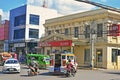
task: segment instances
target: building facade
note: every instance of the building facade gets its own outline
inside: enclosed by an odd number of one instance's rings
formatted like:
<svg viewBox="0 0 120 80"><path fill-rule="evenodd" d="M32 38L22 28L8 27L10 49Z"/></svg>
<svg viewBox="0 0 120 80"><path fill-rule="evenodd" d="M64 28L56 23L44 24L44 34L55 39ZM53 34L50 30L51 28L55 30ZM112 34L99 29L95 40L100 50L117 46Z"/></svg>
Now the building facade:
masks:
<svg viewBox="0 0 120 80"><path fill-rule="evenodd" d="M0 9L0 25L2 21L2 9Z"/></svg>
<svg viewBox="0 0 120 80"><path fill-rule="evenodd" d="M101 9L97 9L99 10L94 10L80 13L74 14L56 18L51 19L47 20L46 21L44 25L45 27L45 31L46 35L45 36L41 38L39 45L40 48L43 53L48 54L52 53L57 50L57 51L62 52L71 52L75 54L77 58L78 65L81 66L87 66L89 67L92 61L93 66L97 68L114 69L120 69L119 61L120 43L120 33L119 35L120 28L118 22L120 22L120 18L117 16L120 16L120 13L119 13L112 11ZM61 44L68 44L69 42L63 42L65 41L68 41L66 40L70 40L72 41L72 45L65 46L65 45L54 46L53 44L57 42L55 41L63 41Z"/></svg>
<svg viewBox="0 0 120 80"><path fill-rule="evenodd" d="M25 6L21 6L17 8L10 10L10 26L9 30L10 28L9 38L10 46L9 44L10 49L8 50L13 51L14 51L19 54L20 53L22 52L23 53L35 52L35 46L37 46L37 42L39 39L44 33L44 29L43 24L44 24L46 19L53 18L57 16L57 11L42 7L35 6L29 5L23 5Z"/></svg>
<svg viewBox="0 0 120 80"><path fill-rule="evenodd" d="M9 32L9 21L7 20L5 20L1 22L0 29L0 52L8 52L8 42L9 34L8 36Z"/></svg>

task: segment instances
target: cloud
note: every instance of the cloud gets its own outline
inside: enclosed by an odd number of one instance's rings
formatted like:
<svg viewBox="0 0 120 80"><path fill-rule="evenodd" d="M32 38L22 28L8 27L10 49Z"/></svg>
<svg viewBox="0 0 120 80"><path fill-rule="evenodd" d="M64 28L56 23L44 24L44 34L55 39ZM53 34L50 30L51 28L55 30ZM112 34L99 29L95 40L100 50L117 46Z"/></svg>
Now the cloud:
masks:
<svg viewBox="0 0 120 80"><path fill-rule="evenodd" d="M88 4L80 2L73 0L46 0L46 3L48 7L49 8L57 10L60 14L65 14L63 15L70 14L78 12L81 12L93 9L94 7L95 9L95 6ZM42 6L43 4L43 0L28 0L28 4L30 4L38 6Z"/></svg>
<svg viewBox="0 0 120 80"><path fill-rule="evenodd" d="M0 15L2 15L2 20L9 20L9 10L8 12L4 12L1 8L0 11Z"/></svg>
<svg viewBox="0 0 120 80"><path fill-rule="evenodd" d="M1 15L3 11L2 10L1 8L0 10L0 15Z"/></svg>
<svg viewBox="0 0 120 80"><path fill-rule="evenodd" d="M46 0L46 3L48 7L49 8L57 10L59 14L61 14L65 15L79 12L87 11L95 8L95 6L88 4L80 2L73 0ZM27 4L38 6L42 6L43 5L43 1L45 0L27 0ZM9 11L7 12L3 12L5 11L0 10L1 13L2 11L2 20L9 20ZM103 1L108 1L106 0L100 0Z"/></svg>
<svg viewBox="0 0 120 80"><path fill-rule="evenodd" d="M3 12L2 16L2 20L9 20L9 11L7 12Z"/></svg>

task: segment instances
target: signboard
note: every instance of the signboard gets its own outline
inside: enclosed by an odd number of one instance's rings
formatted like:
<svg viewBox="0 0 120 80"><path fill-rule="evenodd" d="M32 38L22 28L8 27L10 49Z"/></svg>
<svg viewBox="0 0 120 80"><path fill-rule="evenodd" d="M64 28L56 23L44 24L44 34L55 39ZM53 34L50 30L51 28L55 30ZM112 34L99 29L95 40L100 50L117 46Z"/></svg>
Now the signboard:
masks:
<svg viewBox="0 0 120 80"><path fill-rule="evenodd" d="M14 47L25 47L25 43L16 43L15 42Z"/></svg>
<svg viewBox="0 0 120 80"><path fill-rule="evenodd" d="M111 25L113 26L109 26L108 35L109 36L120 36L120 25L116 24Z"/></svg>
<svg viewBox="0 0 120 80"><path fill-rule="evenodd" d="M72 46L72 40L64 40L60 41L55 41L45 42L41 42L39 43L39 47L54 47L67 46Z"/></svg>

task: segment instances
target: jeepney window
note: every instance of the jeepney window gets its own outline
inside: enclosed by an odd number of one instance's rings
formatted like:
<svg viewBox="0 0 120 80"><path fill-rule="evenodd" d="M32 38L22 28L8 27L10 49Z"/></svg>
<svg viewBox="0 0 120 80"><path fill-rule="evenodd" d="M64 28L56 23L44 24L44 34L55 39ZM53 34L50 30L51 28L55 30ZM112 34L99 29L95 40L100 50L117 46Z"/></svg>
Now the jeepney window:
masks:
<svg viewBox="0 0 120 80"><path fill-rule="evenodd" d="M44 60L45 62L49 62L51 60L49 58L45 57L44 56Z"/></svg>
<svg viewBox="0 0 120 80"><path fill-rule="evenodd" d="M74 58L74 56L70 56L70 59L73 60Z"/></svg>
<svg viewBox="0 0 120 80"><path fill-rule="evenodd" d="M69 59L73 60L74 58L74 56L67 56L67 61Z"/></svg>
<svg viewBox="0 0 120 80"><path fill-rule="evenodd" d="M62 55L62 59L65 59L67 57L64 55Z"/></svg>
<svg viewBox="0 0 120 80"><path fill-rule="evenodd" d="M69 60L69 56L67 56L67 60Z"/></svg>
<svg viewBox="0 0 120 80"><path fill-rule="evenodd" d="M34 60L32 59L37 60L38 60L38 57L32 56L30 56L29 59Z"/></svg>

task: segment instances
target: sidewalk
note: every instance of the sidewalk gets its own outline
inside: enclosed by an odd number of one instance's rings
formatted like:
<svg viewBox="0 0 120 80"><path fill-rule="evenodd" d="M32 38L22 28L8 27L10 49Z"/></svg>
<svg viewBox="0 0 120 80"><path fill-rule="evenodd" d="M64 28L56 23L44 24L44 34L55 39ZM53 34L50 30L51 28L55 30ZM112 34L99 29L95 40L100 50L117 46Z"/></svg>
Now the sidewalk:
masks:
<svg viewBox="0 0 120 80"><path fill-rule="evenodd" d="M107 69L99 68L94 68L92 69L88 66L80 66L76 69L88 70L105 70Z"/></svg>

